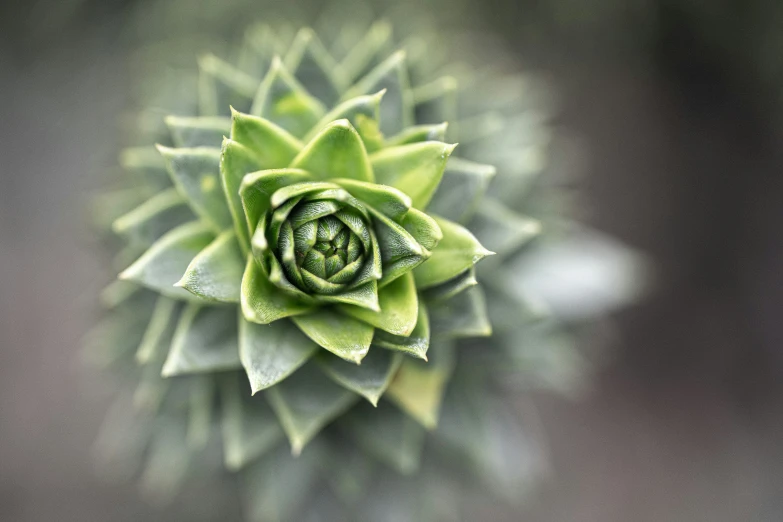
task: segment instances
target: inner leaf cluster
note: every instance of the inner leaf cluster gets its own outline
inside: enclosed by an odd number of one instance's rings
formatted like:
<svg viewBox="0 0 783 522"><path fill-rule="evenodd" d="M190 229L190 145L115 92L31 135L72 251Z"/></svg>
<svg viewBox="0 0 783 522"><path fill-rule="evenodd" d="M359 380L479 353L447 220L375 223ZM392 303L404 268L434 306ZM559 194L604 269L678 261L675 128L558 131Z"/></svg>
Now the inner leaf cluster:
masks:
<svg viewBox="0 0 783 522"><path fill-rule="evenodd" d="M371 251L371 237L365 219L333 199L317 199L324 196L317 195L309 198L292 198L272 212L271 224L267 231L270 241L276 245L275 252L288 279L302 291L328 295L341 292L356 279L365 262L367 253Z"/></svg>

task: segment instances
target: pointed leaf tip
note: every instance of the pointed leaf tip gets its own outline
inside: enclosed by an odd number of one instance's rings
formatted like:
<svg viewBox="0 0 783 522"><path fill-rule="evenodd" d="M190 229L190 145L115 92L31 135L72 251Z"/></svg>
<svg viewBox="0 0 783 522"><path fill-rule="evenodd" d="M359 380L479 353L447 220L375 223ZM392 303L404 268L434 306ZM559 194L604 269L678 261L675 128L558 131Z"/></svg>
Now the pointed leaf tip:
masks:
<svg viewBox="0 0 783 522"><path fill-rule="evenodd" d="M434 141L421 142L389 147L381 150L371 155L370 159L377 182L395 187L410 196L415 208L422 209L427 207L442 179L448 159L457 145Z"/></svg>
<svg viewBox="0 0 783 522"><path fill-rule="evenodd" d="M345 388L363 397L376 408L380 397L384 394L404 357L401 353L396 353L386 350L373 348L364 360L364 364L360 366L351 364L325 352L320 353L317 359L320 369L333 381Z"/></svg>
<svg viewBox="0 0 783 522"><path fill-rule="evenodd" d="M146 252L127 268L120 273L118 277L123 280L130 280L171 297L189 300L194 299L191 293L185 290L176 288L172 285L181 278L182 273L186 270L189 263L197 253L214 239L214 235L204 223L197 221L192 221L179 226L165 234L152 245Z"/></svg>
<svg viewBox="0 0 783 522"><path fill-rule="evenodd" d="M355 83L344 95L343 100L359 95L363 95L375 92L384 87L388 88L388 92L384 97L380 109L380 131L385 135L394 135L413 124L414 120L413 107L413 100L410 89L407 69L404 65L406 55L404 51L398 51L374 67L362 78ZM352 73L358 73L365 65L356 69L350 64L349 69L354 69Z"/></svg>
<svg viewBox="0 0 783 522"><path fill-rule="evenodd" d="M467 228L444 218L435 217L436 222L443 233L443 237L428 260L413 270L419 290L427 288L446 282L473 266L486 256L495 254L485 248Z"/></svg>
<svg viewBox="0 0 783 522"><path fill-rule="evenodd" d="M303 148L292 162L291 167L304 169L311 173L317 180L326 180L343 177L364 181L373 182L374 178L368 155L364 145L358 133L346 118L342 118L328 124Z"/></svg>
<svg viewBox="0 0 783 522"><path fill-rule="evenodd" d="M187 201L196 215L209 224L214 231L219 232L231 224L231 216L222 193L219 176L221 151L216 147L208 146L171 148L157 144L157 149L163 157L166 169L175 187Z"/></svg>
<svg viewBox="0 0 783 522"><path fill-rule="evenodd" d="M304 366L289 377L267 391L265 397L274 411L289 440L294 454L299 454L304 446L311 440L328 424L355 404L359 396L335 383L321 372L316 365L310 364Z"/></svg>
<svg viewBox="0 0 783 522"><path fill-rule="evenodd" d="M349 317L340 315L325 308L321 308L309 314L291 317L293 321L301 331L317 344L342 358L358 365L367 354L373 338L374 329L371 325Z"/></svg>
<svg viewBox="0 0 783 522"><path fill-rule="evenodd" d="M209 373L236 369L241 367L236 329L237 311L235 307L205 307L195 304L190 304L185 308L178 321L169 353L161 371L162 377L199 373Z"/></svg>
<svg viewBox="0 0 783 522"><path fill-rule="evenodd" d="M241 319L239 330L239 341L240 359L250 382L252 394L270 387L285 379L300 367L318 351L318 346L305 336L289 321L279 321L266 325L258 325Z"/></svg>
<svg viewBox="0 0 783 522"><path fill-rule="evenodd" d="M193 294L201 298L212 301L238 303L240 299L240 287L243 274L244 264L241 251L234 232L228 229L220 235L193 258L182 277L175 285L183 287Z"/></svg>
<svg viewBox="0 0 783 522"><path fill-rule="evenodd" d="M345 305L339 307L340 311L375 327L395 335L406 337L410 336L416 326L418 317L418 300L413 275L409 272L399 277L383 288L379 293L380 310L372 312L355 306Z"/></svg>

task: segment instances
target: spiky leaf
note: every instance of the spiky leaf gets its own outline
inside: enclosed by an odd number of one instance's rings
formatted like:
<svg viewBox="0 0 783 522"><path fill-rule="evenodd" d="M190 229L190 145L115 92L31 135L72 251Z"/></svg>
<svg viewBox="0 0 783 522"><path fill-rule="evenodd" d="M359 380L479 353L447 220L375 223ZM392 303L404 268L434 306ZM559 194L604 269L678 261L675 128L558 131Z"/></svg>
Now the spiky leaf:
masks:
<svg viewBox="0 0 783 522"><path fill-rule="evenodd" d="M249 378L252 393L271 387L286 378L311 358L318 349L318 345L310 340L288 321L277 321L268 325L259 325L240 318L239 339L240 358Z"/></svg>
<svg viewBox="0 0 783 522"><path fill-rule="evenodd" d="M240 380L233 375L227 376L221 382L220 389L222 412L221 427L224 451L224 460L227 468L231 470L237 470L272 449L283 438L283 432L276 420L272 411L264 400L260 397L249 398L245 391L240 388Z"/></svg>
<svg viewBox="0 0 783 522"><path fill-rule="evenodd" d="M326 375L342 386L362 396L375 406L388 387L402 360L402 354L394 354L384 350L372 349L362 361L361 365L352 364L330 354L323 353L319 355L318 362Z"/></svg>
<svg viewBox="0 0 783 522"><path fill-rule="evenodd" d="M266 397L274 410L290 442L293 454L298 455L309 441L326 425L356 402L359 396L334 383L313 365L307 365L287 379L266 391Z"/></svg>
<svg viewBox="0 0 783 522"><path fill-rule="evenodd" d="M483 258L493 253L484 248L467 228L445 219L436 217L435 220L443 233L443 237L429 259L414 270L417 287L421 289L428 288L446 282L473 266Z"/></svg>
<svg viewBox="0 0 783 522"><path fill-rule="evenodd" d="M320 309L311 313L294 316L293 321L302 332L319 345L345 360L359 364L368 352L373 336L374 330L371 325L358 320L343 316L327 309Z"/></svg>
<svg viewBox="0 0 783 522"><path fill-rule="evenodd" d="M183 311L178 324L167 359L163 367L162 374L167 377L177 375L233 370L241 367L239 355L237 329L237 312L235 307L219 307L215 306L205 307L195 304L189 304Z"/></svg>
<svg viewBox="0 0 783 522"><path fill-rule="evenodd" d="M174 287L185 272L191 260L215 238L214 234L208 226L201 222L190 222L174 229L163 236L156 242L135 262L120 274L120 278L133 281L170 297L188 300L194 300L194 295L182 288Z"/></svg>
<svg viewBox="0 0 783 522"><path fill-rule="evenodd" d="M222 302L240 302L241 284L244 266L242 253L235 234L231 229L223 233L194 257L181 279L175 284L204 299Z"/></svg>
<svg viewBox="0 0 783 522"><path fill-rule="evenodd" d="M386 148L372 154L370 158L377 182L397 188L411 198L413 206L418 209L425 209L432 198L441 180L449 157L456 146L433 141Z"/></svg>

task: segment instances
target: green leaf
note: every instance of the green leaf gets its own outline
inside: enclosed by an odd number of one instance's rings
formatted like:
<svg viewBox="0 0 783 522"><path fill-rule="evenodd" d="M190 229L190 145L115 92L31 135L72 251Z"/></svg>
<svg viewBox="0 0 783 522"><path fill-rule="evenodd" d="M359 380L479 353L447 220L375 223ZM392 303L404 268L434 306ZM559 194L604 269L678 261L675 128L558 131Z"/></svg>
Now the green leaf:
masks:
<svg viewBox="0 0 783 522"><path fill-rule="evenodd" d="M371 65L373 61L378 55L389 47L392 41L392 31L391 24L387 21L380 21L373 24L364 36L357 42L351 42L349 52L339 65L338 74L340 77L344 78L347 84L351 84L361 75L365 73Z"/></svg>
<svg viewBox="0 0 783 522"><path fill-rule="evenodd" d="M321 102L309 94L306 90L286 69L279 58L274 58L266 76L260 85L252 106L251 114L263 117L278 125L298 138L304 136L320 119L326 112Z"/></svg>
<svg viewBox="0 0 783 522"><path fill-rule="evenodd" d="M270 206L276 209L291 199L330 189L337 189L340 187L333 183L318 181L305 181L280 188L273 193L270 199ZM303 212L306 219L302 221L297 220L297 227L306 221L323 217L330 214L316 215L315 213Z"/></svg>
<svg viewBox="0 0 783 522"><path fill-rule="evenodd" d="M141 146L139 147L129 147L122 150L119 157L119 162L122 168L129 171L140 170L153 170L162 173L165 171L165 164L159 153L156 152L152 146Z"/></svg>
<svg viewBox="0 0 783 522"><path fill-rule="evenodd" d="M121 270L127 267L138 259L145 251L143 247L126 244L119 251L114 254L110 263L112 270ZM139 285L131 281L119 279L119 280L137 287L137 288L141 288Z"/></svg>
<svg viewBox="0 0 783 522"><path fill-rule="evenodd" d="M430 313L432 329L439 337L455 338L460 337L479 337L492 335L492 328L487 314L485 298L483 292L479 286L474 286L464 291L459 293L450 299L430 305Z"/></svg>
<svg viewBox="0 0 783 522"><path fill-rule="evenodd" d="M474 236L463 226L445 219L436 217L435 220L443 233L443 237L429 258L414 270L417 287L423 289L438 285L449 280L473 266L485 257L494 253L484 248Z"/></svg>
<svg viewBox="0 0 783 522"><path fill-rule="evenodd" d="M234 374L221 379L220 388L222 421L221 426L224 454L225 467L233 471L238 470L272 449L284 435L282 430L277 422L273 412L265 401L259 397L249 397L247 393L240 389L240 378Z"/></svg>
<svg viewBox="0 0 783 522"><path fill-rule="evenodd" d="M240 319L239 343L240 357L247 374L253 394L270 387L285 379L312 357L319 347L299 331L294 325L287 321L277 321L268 325L260 325Z"/></svg>
<svg viewBox="0 0 783 522"><path fill-rule="evenodd" d="M541 233L541 222L536 219L520 215L504 206L499 201L487 198L482 203L470 223L470 228L481 241L485 245L493 251L497 253L499 258L504 257L514 252L527 242Z"/></svg>
<svg viewBox="0 0 783 522"><path fill-rule="evenodd" d="M584 395L589 379L591 363L580 348L578 340L579 330L565 330L560 319L544 318L529 319L521 329L518 313L515 328L508 333L495 337L503 352L503 358L498 358L502 365L497 371L505 383L519 390L541 390L554 391L567 397L577 398Z"/></svg>
<svg viewBox="0 0 783 522"><path fill-rule="evenodd" d="M198 85L199 97L199 110L201 116L214 116L227 115L231 106L236 107L244 111L248 109L255 93L257 83L255 79L215 56L210 53L199 58L199 81Z"/></svg>
<svg viewBox="0 0 783 522"><path fill-rule="evenodd" d="M146 364L153 360L156 356L164 347L162 341L169 326L175 318L177 311L176 301L161 295L157 299L151 318L135 356L136 360L139 364Z"/></svg>
<svg viewBox="0 0 783 522"><path fill-rule="evenodd" d="M329 124L335 121L343 119L347 119L354 127L358 129L360 125L360 118L366 118L374 121L378 121L380 103L385 91L381 91L375 94L359 96L346 100L327 113L307 134L304 138L304 142L309 142L321 131Z"/></svg>
<svg viewBox="0 0 783 522"><path fill-rule="evenodd" d="M451 298L465 290L478 284L475 275L475 268L472 267L467 270L445 282L425 290L422 294L423 298L429 302L438 302L447 300Z"/></svg>
<svg viewBox="0 0 783 522"><path fill-rule="evenodd" d="M396 405L427 429L432 430L437 426L439 413L447 382L453 370L453 347L449 344L438 342L433 344L431 351L432 359L429 363L408 359L403 362L394 379L389 387L385 396L392 400Z"/></svg>
<svg viewBox="0 0 783 522"><path fill-rule="evenodd" d="M384 286L425 261L430 255L403 227L382 214L369 207L374 223L383 265L382 276L380 286Z"/></svg>
<svg viewBox="0 0 783 522"><path fill-rule="evenodd" d="M99 297L101 305L107 309L111 309L115 308L129 299L135 294L141 290L140 286L131 282L117 279L113 281L101 290Z"/></svg>
<svg viewBox="0 0 783 522"><path fill-rule="evenodd" d="M179 490L187 476L189 457L188 447L182 442L185 438L185 427L174 421L163 421L160 427L156 430L146 454L148 459L139 479L141 494L144 500L154 505L162 506L170 502Z"/></svg>
<svg viewBox="0 0 783 522"><path fill-rule="evenodd" d="M243 483L243 519L253 522L281 522L299 519L298 514L302 506L310 501L311 490L318 477L320 464L324 456L316 444L308 452L293 460L290 454L284 447L250 466L242 475Z"/></svg>
<svg viewBox="0 0 783 522"><path fill-rule="evenodd" d="M140 367L138 382L133 394L133 406L135 410L144 415L152 415L157 414L171 384L171 380L161 377L161 371L171 345L176 326L180 308L177 302L160 295L154 307L153 313L138 349L135 358Z"/></svg>
<svg viewBox="0 0 783 522"><path fill-rule="evenodd" d="M327 486L329 491L323 491L317 499L308 503L308 516L302 519L311 522L322 520L343 520L345 506L352 506L362 499L372 481L374 472L377 467L375 462L370 459L361 451L357 451L355 445L350 443L343 438L329 437L324 437L327 450L323 459L320 463L319 470ZM340 417L341 426L345 417Z"/></svg>
<svg viewBox="0 0 783 522"><path fill-rule="evenodd" d="M326 425L353 405L359 399L357 395L334 383L329 379L314 365L306 365L287 379L266 391L266 397L276 414L291 444L293 455L299 455L306 444Z"/></svg>
<svg viewBox="0 0 783 522"><path fill-rule="evenodd" d="M402 222L403 228L410 233L421 246L430 251L436 248L443 236L442 232L436 221L431 217L425 213L412 207L405 216Z"/></svg>
<svg viewBox="0 0 783 522"><path fill-rule="evenodd" d="M245 32L242 46L240 48L237 60L237 67L242 70L255 77L261 77L267 70L274 56L280 52L281 43L268 25L251 25Z"/></svg>
<svg viewBox="0 0 783 522"><path fill-rule="evenodd" d="M335 121L329 124L312 139L299 153L291 164L291 168L300 168L306 170L312 174L314 179L327 181L337 178L344 178L373 182L373 172L363 142L356 131L347 119Z"/></svg>
<svg viewBox="0 0 783 522"><path fill-rule="evenodd" d="M193 296L187 290L173 286L186 270L191 260L206 246L213 240L215 236L208 226L201 222L192 222L180 226L164 235L155 243L136 261L120 274L119 278L133 281L167 296L179 299L194 300Z"/></svg>
<svg viewBox="0 0 783 522"><path fill-rule="evenodd" d="M448 163L441 181L427 208L428 212L438 215L456 222L463 223L467 222L473 215L485 194L490 181L496 173L495 167L452 157Z"/></svg>
<svg viewBox="0 0 783 522"><path fill-rule="evenodd" d="M411 199L414 207L421 210L425 209L436 190L440 182L449 157L456 146L432 141L386 148L371 155L370 159L377 183L393 186L408 195Z"/></svg>
<svg viewBox="0 0 783 522"><path fill-rule="evenodd" d="M338 306L338 310L350 316L365 322L381 330L400 336L407 337L412 333L416 325L418 316L418 301L414 279L410 273L406 273L379 290L379 298L380 311L373 311L355 306L346 305Z"/></svg>
<svg viewBox="0 0 783 522"><path fill-rule="evenodd" d="M125 395L121 395L118 399L113 401L106 416L101 423L97 437L93 445L92 453L97 474L103 479L108 479L114 481L131 481L136 479L140 466L144 459L150 436L150 423L139 423L134 411L134 407Z"/></svg>
<svg viewBox="0 0 783 522"><path fill-rule="evenodd" d="M260 169L264 170L285 168L290 164L303 145L300 141L285 130L272 122L266 119L238 112L232 108L231 139L245 146L256 158Z"/></svg>
<svg viewBox="0 0 783 522"><path fill-rule="evenodd" d="M377 281L372 280L368 282L340 292L333 295L315 295L311 297L317 302L346 304L361 310L365 310L372 314L379 309L379 294ZM303 275L307 274L311 281L313 280L306 271L302 271ZM330 285L327 281L323 283Z"/></svg>
<svg viewBox="0 0 783 522"><path fill-rule="evenodd" d="M142 146L140 147L131 147L123 149L119 156L119 162L123 170L127 172L129 178L141 186L148 187L152 190L161 190L170 187L171 183L170 176L168 175L165 163L159 152L152 146Z"/></svg>
<svg viewBox="0 0 783 522"><path fill-rule="evenodd" d="M443 447L448 449L452 459L457 459L468 463L486 487L498 493L499 497L515 504L525 501L535 489L536 479L547 466L545 459L546 450L542 447L539 439L536 412L532 404L515 405L511 408L496 397L486 394L466 393L462 387L454 386L444 404L440 425L436 434ZM522 419L533 419L532 426L521 423Z"/></svg>
<svg viewBox="0 0 783 522"><path fill-rule="evenodd" d="M338 384L360 395L369 401L373 406L377 406L378 401L389 385L401 362L403 357L401 353L391 353L385 350L372 349L363 360L361 366L352 364L330 354L322 352L317 359L318 363L325 374Z"/></svg>
<svg viewBox="0 0 783 522"><path fill-rule="evenodd" d="M174 143L177 148L216 147L222 142L223 137L229 133L231 128L231 122L228 118L222 117L207 116L203 117L190 117L168 116L164 120L170 131Z"/></svg>
<svg viewBox="0 0 783 522"><path fill-rule="evenodd" d="M275 192L284 187L305 182L311 179L310 174L305 171L297 169L278 169L274 170L265 170L246 175L242 181L239 192L250 236L255 233L257 223L262 216L271 209L271 197Z"/></svg>
<svg viewBox="0 0 783 522"><path fill-rule="evenodd" d="M356 441L363 450L403 475L411 475L418 471L426 436L426 432L422 427L409 417L387 405L383 403L375 410L359 407L347 414L341 423Z"/></svg>
<svg viewBox="0 0 783 522"><path fill-rule="evenodd" d="M375 232L371 229L364 229L368 231L369 239L369 245L365 245L365 251L368 255L365 258L364 264L356 275L351 285L355 287L362 285L370 281L375 281L380 280L383 274L381 255L379 244ZM356 233L357 229L351 227L350 220L345 218L345 211L335 215L345 223Z"/></svg>
<svg viewBox="0 0 783 522"><path fill-rule="evenodd" d="M388 349L403 352L426 361L430 340L430 327L427 309L424 302L420 299L418 305L418 314L416 326L409 336L406 337L394 335L380 330L376 331L375 337L373 343L378 346Z"/></svg>
<svg viewBox="0 0 783 522"><path fill-rule="evenodd" d="M333 215L345 224L348 229L354 233L364 248L366 252L372 249L372 244L375 240L373 233L372 228L367 226L366 220L370 216L358 212L354 209L344 208Z"/></svg>
<svg viewBox="0 0 783 522"><path fill-rule="evenodd" d="M306 315L299 315L292 318L295 324L309 337L319 345L345 360L360 364L367 353L373 337L374 328L365 323L336 313L330 310L322 308Z"/></svg>
<svg viewBox="0 0 783 522"><path fill-rule="evenodd" d="M409 127L398 134L388 139L386 143L386 147L393 147L415 143L430 141L434 141L443 142L446 138L446 133L448 126L448 122L437 124L418 125Z"/></svg>
<svg viewBox="0 0 783 522"><path fill-rule="evenodd" d="M384 144L384 136L380 129L380 126L378 120L360 114L355 117L355 127L363 142L368 153L374 152L382 148Z"/></svg>
<svg viewBox="0 0 783 522"><path fill-rule="evenodd" d="M235 307L215 306L202 307L196 304L188 304L182 312L167 359L163 367L162 376L167 377L187 374L213 372L237 369L241 367L239 356L237 329L237 311Z"/></svg>
<svg viewBox="0 0 783 522"><path fill-rule="evenodd" d="M381 101L380 112L380 119L381 131L387 135L394 135L412 124L414 119L413 110L413 102L410 91L404 51L398 51L376 67L344 94L343 99L347 99L357 96L371 93L386 89L386 93Z"/></svg>
<svg viewBox="0 0 783 522"><path fill-rule="evenodd" d="M196 296L213 301L238 303L240 300L241 288L244 266L242 253L233 230L228 230L220 234L217 238L194 257L183 276L175 285L186 289Z"/></svg>
<svg viewBox="0 0 783 522"><path fill-rule="evenodd" d="M226 206L225 200L220 188L219 172L220 152L217 148L194 148L174 149L158 145L158 149L165 159L167 169L174 184L197 215L211 224L217 232L231 225L231 217Z"/></svg>
<svg viewBox="0 0 783 522"><path fill-rule="evenodd" d="M351 195L367 205L371 206L396 222L401 223L411 206L411 200L407 195L393 187L348 179L336 178L331 181L347 190Z"/></svg>
<svg viewBox="0 0 783 522"><path fill-rule="evenodd" d="M175 188L170 188L152 197L137 207L116 219L111 225L114 232L126 238L130 243L148 246L155 242L165 233L178 226L195 219L194 215L179 192Z"/></svg>
<svg viewBox="0 0 783 522"><path fill-rule="evenodd" d="M249 255L242 281L241 294L241 305L243 316L249 321L261 324L268 324L283 318L300 314L307 313L311 310L311 306L295 298L279 289L270 281L269 277L254 259L252 255Z"/></svg>
<svg viewBox="0 0 783 522"><path fill-rule="evenodd" d="M334 74L337 64L333 58L310 28L302 28L298 32L283 61L287 69L292 72L300 83L307 86L310 92L327 106L332 106L338 99L339 93Z"/></svg>
<svg viewBox="0 0 783 522"><path fill-rule="evenodd" d="M268 278L270 283L287 295L304 304L310 305L315 304L314 298L292 284L288 279L282 267L277 259L274 255L268 255L265 261L269 267Z"/></svg>
<svg viewBox="0 0 783 522"><path fill-rule="evenodd" d="M453 76L444 76L424 85L418 86L412 90L412 96L415 107L417 121L423 123L456 122L458 114L458 82Z"/></svg>
<svg viewBox="0 0 783 522"><path fill-rule="evenodd" d="M93 196L90 202L89 215L91 224L93 224L99 232L110 230L113 222L122 215L132 210L136 207L147 201L148 197L146 191L141 191L136 188L122 188L101 191ZM164 169L163 175L167 178L167 176ZM157 151L154 151L158 156Z"/></svg>
<svg viewBox="0 0 783 522"><path fill-rule="evenodd" d="M172 380L161 377L161 371L164 359L153 361L143 366L138 376L138 382L133 394L133 409L140 414L145 415L153 415L158 414L171 386ZM173 330L173 328L167 328L166 333L166 338L161 340L161 345L170 346ZM163 351L163 357L165 358L167 352Z"/></svg>
<svg viewBox="0 0 783 522"><path fill-rule="evenodd" d="M228 203L228 208L230 212L241 248L246 254L249 250L250 238L239 192L244 177L249 173L259 170L258 160L250 150L240 143L224 137L220 158L220 175L225 199Z"/></svg>
<svg viewBox="0 0 783 522"><path fill-rule="evenodd" d="M188 408L188 424L185 443L190 450L201 450L208 443L212 421L212 409L214 394L214 382L211 374L193 377L188 380L189 395Z"/></svg>
<svg viewBox="0 0 783 522"><path fill-rule="evenodd" d="M139 293L126 305L105 316L85 335L82 356L86 364L96 368L105 369L121 361L126 364L127 359L132 357L142 340L145 329L149 322L154 303L154 295L147 293Z"/></svg>

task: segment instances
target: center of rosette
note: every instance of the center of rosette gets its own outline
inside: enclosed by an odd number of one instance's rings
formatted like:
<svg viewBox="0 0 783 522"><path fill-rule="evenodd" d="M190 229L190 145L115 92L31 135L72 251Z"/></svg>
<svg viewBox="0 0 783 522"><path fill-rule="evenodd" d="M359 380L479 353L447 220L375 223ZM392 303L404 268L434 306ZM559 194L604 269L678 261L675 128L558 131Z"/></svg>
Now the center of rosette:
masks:
<svg viewBox="0 0 783 522"><path fill-rule="evenodd" d="M366 218L342 203L331 199L315 200L307 198L293 198L273 211L267 234L271 244L276 245L275 252L286 276L292 284L306 293L332 295L346 291L352 286L365 263L370 246L369 224Z"/></svg>

